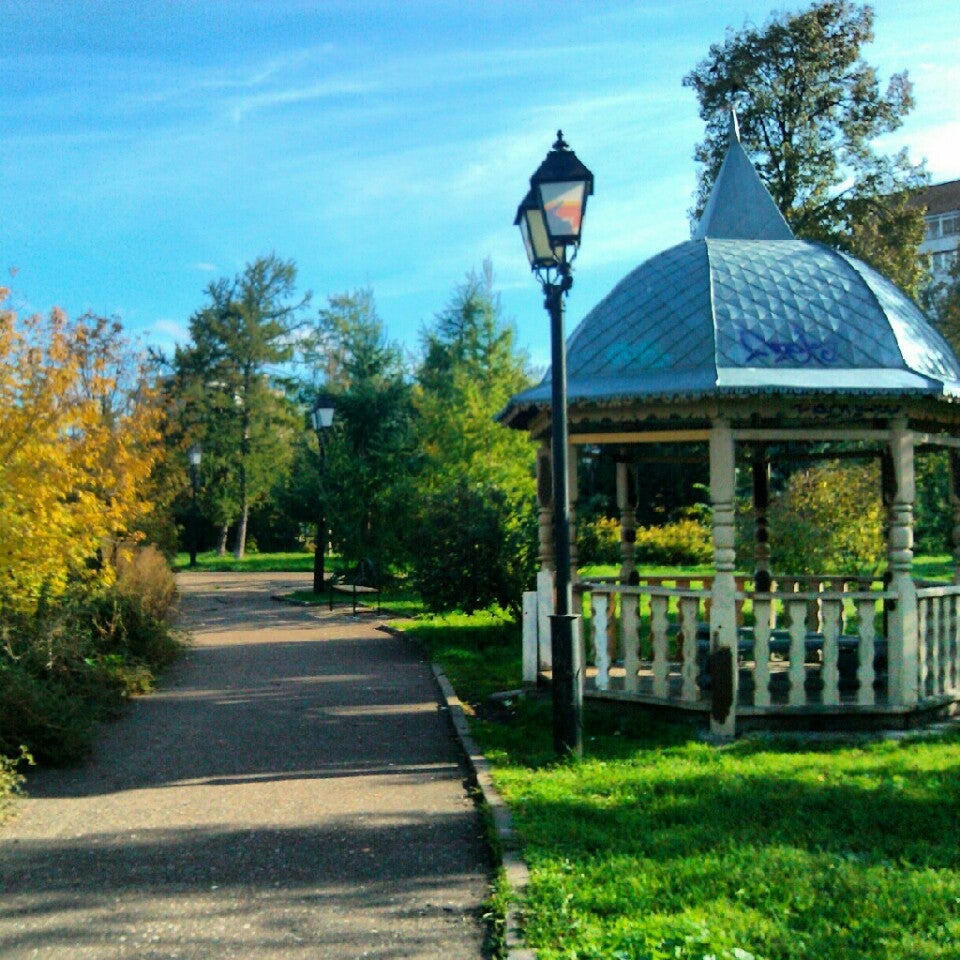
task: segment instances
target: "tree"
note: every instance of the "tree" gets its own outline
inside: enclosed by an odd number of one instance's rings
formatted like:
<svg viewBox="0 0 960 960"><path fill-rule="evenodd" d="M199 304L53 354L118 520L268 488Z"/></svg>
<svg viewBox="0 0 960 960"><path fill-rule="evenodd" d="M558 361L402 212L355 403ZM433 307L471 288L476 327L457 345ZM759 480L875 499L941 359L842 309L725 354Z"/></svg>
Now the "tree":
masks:
<svg viewBox="0 0 960 960"><path fill-rule="evenodd" d="M334 394L335 419L325 456L322 491L317 489L326 506L332 540L349 560L371 559L383 567L405 557L408 544L410 505L414 500L413 479L418 467L412 421L411 388L405 376L402 352L386 339L371 290L361 290L328 298L328 306L320 311L314 337L305 354L317 385Z"/></svg>
<svg viewBox="0 0 960 960"><path fill-rule="evenodd" d="M914 105L911 83L906 72L893 74L882 93L876 70L861 58L861 48L873 40L874 9L841 0L820 0L799 13L777 13L761 28L746 24L739 32L728 30L724 43L712 45L708 55L682 81L696 92L707 136L696 148L695 157L701 164L696 212L701 211L726 150L727 112L732 104L738 111L741 141L778 206L798 237L817 240L850 252L871 264L916 298L927 276L917 254L923 235L922 210L908 203L910 193L928 181L922 164L913 166L905 150L891 156L878 154L871 143L879 136L897 129Z"/></svg>
<svg viewBox="0 0 960 960"><path fill-rule="evenodd" d="M0 594L4 603L27 609L42 597L60 594L73 577L98 573L94 559L108 540L130 535L150 505L143 499L147 481L160 452L160 410L144 370L117 322L89 315L72 323L57 309L46 318L36 315L22 319L1 305L7 291L0 291Z"/></svg>
<svg viewBox="0 0 960 960"><path fill-rule="evenodd" d="M516 349L513 328L502 319L499 300L494 292L492 270L488 260L481 274L471 273L457 289L446 308L435 317L433 325L423 331L421 338L423 357L416 374L417 389L418 433L426 461L424 484L434 492L463 479L475 484L496 486L515 498L531 495L534 488L534 447L524 434L502 428L494 417L505 407L510 397L531 385L526 356Z"/></svg>
<svg viewBox="0 0 960 960"><path fill-rule="evenodd" d="M784 574L811 574L827 572L840 574L873 575L881 565L884 555L884 511L881 498L880 471L878 463L857 464L836 460L829 460L792 473L783 492L772 499L768 517L773 568Z"/></svg>
<svg viewBox="0 0 960 960"><path fill-rule="evenodd" d="M511 396L530 385L525 356L515 349L513 328L502 319L489 261L481 274L471 273L422 336L423 358L416 376L417 431L425 464L419 485L426 495L420 506L418 527L423 533L423 547L414 556L414 577L426 602L437 609L471 609L494 602L515 607L532 575L535 563L534 447L525 436L501 427L494 418Z"/></svg>
<svg viewBox="0 0 960 960"><path fill-rule="evenodd" d="M936 318L938 328L948 341L955 352L960 356L960 255L958 255L951 266L948 280L929 291L930 311Z"/></svg>
<svg viewBox="0 0 960 960"><path fill-rule="evenodd" d="M184 434L202 442L204 450L203 471L208 493L207 505L222 528L221 550L231 521L238 520L234 553L239 560L245 552L247 525L251 504L268 492L279 470L288 461L294 421L292 407L287 401L278 378L279 367L293 358L293 338L310 295L295 300L296 267L292 261L282 261L273 254L259 258L233 279L221 279L207 287L208 303L194 314L189 323L193 344L177 351L174 362L182 387L185 424Z"/></svg>

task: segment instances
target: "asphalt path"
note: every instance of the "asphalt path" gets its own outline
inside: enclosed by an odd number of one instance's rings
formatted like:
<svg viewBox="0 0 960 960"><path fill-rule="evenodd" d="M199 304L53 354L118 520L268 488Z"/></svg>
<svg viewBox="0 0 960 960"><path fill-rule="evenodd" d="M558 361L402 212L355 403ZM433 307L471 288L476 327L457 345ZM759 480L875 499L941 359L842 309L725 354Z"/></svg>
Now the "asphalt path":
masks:
<svg viewBox="0 0 960 960"><path fill-rule="evenodd" d="M271 595L310 585L305 575L181 574L183 624L193 633L193 645L163 680L160 691L132 702L120 721L105 726L89 760L75 769L33 773L17 818L0 830L0 957L105 960L128 958L335 960L364 957L481 960L483 935L480 915L489 884L490 867L477 816L429 668L409 643L378 630L375 616L296 607L271 600Z"/></svg>

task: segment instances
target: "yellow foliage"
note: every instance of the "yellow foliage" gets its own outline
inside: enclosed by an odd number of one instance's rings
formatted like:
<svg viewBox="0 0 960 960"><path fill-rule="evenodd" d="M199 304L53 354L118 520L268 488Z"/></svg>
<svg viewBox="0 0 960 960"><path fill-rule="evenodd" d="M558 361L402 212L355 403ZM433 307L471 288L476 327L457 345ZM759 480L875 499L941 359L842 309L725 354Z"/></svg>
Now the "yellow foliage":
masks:
<svg viewBox="0 0 960 960"><path fill-rule="evenodd" d="M140 493L159 453L159 408L134 365L118 324L92 316L70 323L61 311L21 319L4 305L7 291L0 289L0 595L4 602L20 607L32 605L42 593L57 595L72 577L88 570L104 538L124 533L145 509Z"/></svg>

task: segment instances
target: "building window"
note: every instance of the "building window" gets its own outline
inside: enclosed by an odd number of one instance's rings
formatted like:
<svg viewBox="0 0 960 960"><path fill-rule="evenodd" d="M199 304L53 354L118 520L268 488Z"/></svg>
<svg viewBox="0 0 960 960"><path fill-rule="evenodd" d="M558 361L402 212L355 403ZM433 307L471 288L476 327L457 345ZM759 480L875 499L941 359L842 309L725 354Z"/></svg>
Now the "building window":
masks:
<svg viewBox="0 0 960 960"><path fill-rule="evenodd" d="M956 260L957 255L957 251L940 251L931 254L931 264L932 272L939 274L949 272Z"/></svg>

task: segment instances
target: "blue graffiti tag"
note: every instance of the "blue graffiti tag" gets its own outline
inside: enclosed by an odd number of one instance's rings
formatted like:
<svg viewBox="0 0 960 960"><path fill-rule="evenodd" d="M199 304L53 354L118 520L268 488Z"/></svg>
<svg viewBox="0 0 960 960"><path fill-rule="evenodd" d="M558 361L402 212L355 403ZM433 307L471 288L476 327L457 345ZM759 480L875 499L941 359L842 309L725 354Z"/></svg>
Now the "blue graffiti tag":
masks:
<svg viewBox="0 0 960 960"><path fill-rule="evenodd" d="M740 345L747 351L746 364L756 360L769 361L799 365L829 365L837 360L837 351L829 344L812 339L806 331L791 329L789 340L766 339L756 332L749 330L740 330Z"/></svg>

